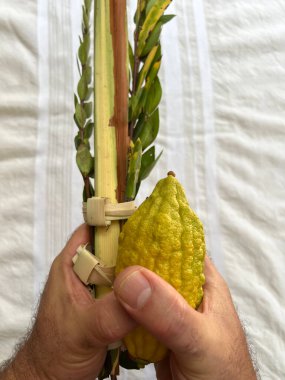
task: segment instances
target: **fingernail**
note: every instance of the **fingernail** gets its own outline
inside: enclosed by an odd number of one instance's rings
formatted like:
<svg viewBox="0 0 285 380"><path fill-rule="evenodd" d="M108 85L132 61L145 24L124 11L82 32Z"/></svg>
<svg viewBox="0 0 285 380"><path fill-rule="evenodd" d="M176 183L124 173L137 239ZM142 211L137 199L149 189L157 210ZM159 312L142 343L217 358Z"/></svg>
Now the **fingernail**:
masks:
<svg viewBox="0 0 285 380"><path fill-rule="evenodd" d="M141 309L146 303L150 297L152 292L150 284L140 271L133 272L124 279L117 290L117 294L121 300L127 304L131 307L135 309Z"/></svg>

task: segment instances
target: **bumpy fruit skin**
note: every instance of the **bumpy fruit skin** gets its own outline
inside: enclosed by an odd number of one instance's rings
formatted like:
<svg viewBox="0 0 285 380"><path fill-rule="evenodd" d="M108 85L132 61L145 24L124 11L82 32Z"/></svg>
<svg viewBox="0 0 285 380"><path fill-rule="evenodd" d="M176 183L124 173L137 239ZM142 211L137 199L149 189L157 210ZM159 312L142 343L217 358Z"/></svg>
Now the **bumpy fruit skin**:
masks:
<svg viewBox="0 0 285 380"><path fill-rule="evenodd" d="M138 209L129 219L124 226L119 238L119 245L116 275L127 267L134 265L140 265L153 271L169 283L182 295L193 308L197 308L201 302L203 295L203 286L205 279L203 272L205 249L203 226L200 220L189 206L183 188L175 177L170 175L158 182L152 194L142 203ZM131 356L139 361L148 362L156 362L163 359L167 353L167 349L142 327L138 327L125 337L124 342Z"/></svg>

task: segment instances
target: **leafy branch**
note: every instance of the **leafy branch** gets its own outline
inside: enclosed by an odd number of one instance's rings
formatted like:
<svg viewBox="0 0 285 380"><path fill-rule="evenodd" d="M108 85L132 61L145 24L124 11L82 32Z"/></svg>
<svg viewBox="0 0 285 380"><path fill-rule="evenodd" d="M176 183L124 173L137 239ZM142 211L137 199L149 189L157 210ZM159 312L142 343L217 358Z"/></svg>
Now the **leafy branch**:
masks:
<svg viewBox="0 0 285 380"><path fill-rule="evenodd" d="M82 36L79 37L80 43L78 54L77 62L80 78L77 87L77 94L74 94L74 103L75 107L74 120L78 128L78 132L74 139L76 150L77 150L76 157L77 165L83 178L84 184L83 199L86 200L94 195L94 189L92 184L90 178L94 176L94 159L91 154L89 140L92 135L94 128L94 123L92 118L93 110L93 104L92 100L89 100L93 92L92 85L92 70L90 52L90 20L92 0L84 0L84 4L82 7Z"/></svg>
<svg viewBox="0 0 285 380"><path fill-rule="evenodd" d="M131 141L127 181L126 194L127 200L134 199L139 189L141 181L147 177L161 156L162 152L156 157L155 146L151 146L157 136L159 129L159 105L162 95L162 90L158 75L162 59L160 39L163 26L172 19L175 15L164 15L165 11L170 4L172 0L138 0L137 10L134 17L135 27L133 49L129 42L130 87L129 94L129 134Z"/></svg>
<svg viewBox="0 0 285 380"><path fill-rule="evenodd" d="M162 90L158 76L162 59L160 39L163 26L175 16L163 14L173 0L137 0L137 8L134 19L135 26L133 48L129 42L129 99L127 99L128 79L126 74L122 85L119 67L119 55L126 57L125 48L118 50L120 37L126 42L125 33L113 33L116 29L114 20L122 20L125 24L125 12L114 12L126 9L125 2L119 3L106 0L95 1L94 26L95 37L94 42L96 56L94 62L90 56L90 20L92 0L85 0L82 9L82 32L77 60L80 77L74 97L75 109L74 118L78 131L75 137L76 161L84 182L83 201L95 195L92 178L96 177L96 196L102 196L117 200L116 192L124 195L124 186L118 189L119 181L126 185L125 197L127 201L134 199L139 189L141 181L147 177L162 154L156 155L154 142L159 130L159 105L162 95ZM120 230L120 224L114 221L109 229L97 227L91 234L92 238L91 244L93 249L107 266L114 266L117 256L109 254L117 243ZM133 361L126 351L122 351L118 348L107 352L106 360L98 379L110 378L116 380L119 364L126 368L140 369L145 363ZM118 130L119 111L123 108L117 98L123 97L122 92L126 95L125 100L126 105L123 109L127 114L122 119L127 122L128 134L126 141L117 137L115 126ZM95 164L90 149L90 139L94 131L95 138L94 148ZM109 290L99 286L96 289L96 298L104 295ZM96 103L89 99L94 91ZM125 173L126 169L125 158L128 164L127 179ZM121 60L122 66L126 69L125 61ZM124 170L118 170L118 162ZM95 83L93 92L92 83L93 77ZM94 102L96 109L93 116ZM130 147L127 151L130 137Z"/></svg>

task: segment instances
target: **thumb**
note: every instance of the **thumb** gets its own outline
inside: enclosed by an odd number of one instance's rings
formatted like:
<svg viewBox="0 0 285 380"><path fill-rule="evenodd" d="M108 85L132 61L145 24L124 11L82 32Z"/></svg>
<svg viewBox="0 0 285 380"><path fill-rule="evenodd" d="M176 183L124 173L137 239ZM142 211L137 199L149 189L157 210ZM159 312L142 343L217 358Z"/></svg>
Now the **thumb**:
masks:
<svg viewBox="0 0 285 380"><path fill-rule="evenodd" d="M191 308L182 296L170 285L154 273L140 266L130 267L120 273L115 282L114 287L115 294L122 305L134 320L144 327L154 336L173 352L178 353L196 351L201 342L200 331L204 329L200 326L204 323L202 314Z"/></svg>
<svg viewBox="0 0 285 380"><path fill-rule="evenodd" d="M130 316L118 301L113 292L112 292L98 300L94 300L93 305L90 306L82 319L85 328L93 345L99 347L103 347L121 340L126 335L136 326L136 322L132 320Z"/></svg>

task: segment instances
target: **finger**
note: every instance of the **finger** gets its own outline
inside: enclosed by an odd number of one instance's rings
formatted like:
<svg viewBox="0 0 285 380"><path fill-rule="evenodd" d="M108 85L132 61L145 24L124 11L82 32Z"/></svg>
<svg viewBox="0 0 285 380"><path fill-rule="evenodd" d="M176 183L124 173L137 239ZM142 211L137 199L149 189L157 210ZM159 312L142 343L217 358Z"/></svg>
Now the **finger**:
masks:
<svg viewBox="0 0 285 380"><path fill-rule="evenodd" d="M100 299L94 301L93 306L89 308L88 312L85 317L85 325L90 333L90 338L95 346L100 347L104 347L120 340L132 330L136 325L136 323L118 301L113 292Z"/></svg>
<svg viewBox="0 0 285 380"><path fill-rule="evenodd" d="M208 288L215 287L225 285L225 282L222 276L219 272L211 259L206 255L205 257L204 266L204 270L206 281L204 287L205 288L210 287Z"/></svg>
<svg viewBox="0 0 285 380"><path fill-rule="evenodd" d="M88 243L90 239L90 230L87 224L82 224L75 230L71 237L62 251L60 255L62 258L64 262L69 264L69 266L72 266L72 262L71 260L72 258L76 253L77 248L81 245L84 245Z"/></svg>
<svg viewBox="0 0 285 380"><path fill-rule="evenodd" d="M77 248L81 245L87 244L89 240L89 232L90 230L88 225L82 224L75 230L62 251L56 258L53 263L50 271L49 278L52 279L54 278L58 288L59 280L61 284L60 288L62 293L66 293L70 295L75 303L78 304L84 305L92 302L92 298L90 293L86 287L81 281L78 276L74 273L73 268L73 264L72 259L76 253Z"/></svg>
<svg viewBox="0 0 285 380"><path fill-rule="evenodd" d="M100 300L94 300L90 293L73 271L72 266L72 258L75 254L77 249L80 244L86 244L89 239L89 229L87 225L83 224L75 231L59 256L54 262L50 274L50 282L56 290L53 291L62 293L63 302L71 303L76 308L80 308L80 314L82 317L80 324L86 328L87 334L91 344L99 346L106 347L107 345L123 338L130 330L136 326L136 322L132 319L116 298L112 292Z"/></svg>
<svg viewBox="0 0 285 380"><path fill-rule="evenodd" d="M121 303L133 319L143 326L159 340L174 352L181 352L195 350L202 338L200 340L200 333L203 329L203 319L199 313L190 307L182 296L170 285L154 273L142 267L136 266L128 268L119 275L114 284L114 290L115 294Z"/></svg>
<svg viewBox="0 0 285 380"><path fill-rule="evenodd" d="M212 261L206 255L205 260L204 270L205 276L205 283L203 287L204 291L203 301L199 309L202 313L207 314L221 314L225 312L230 310L234 311L234 307L228 286L223 278L216 268Z"/></svg>

